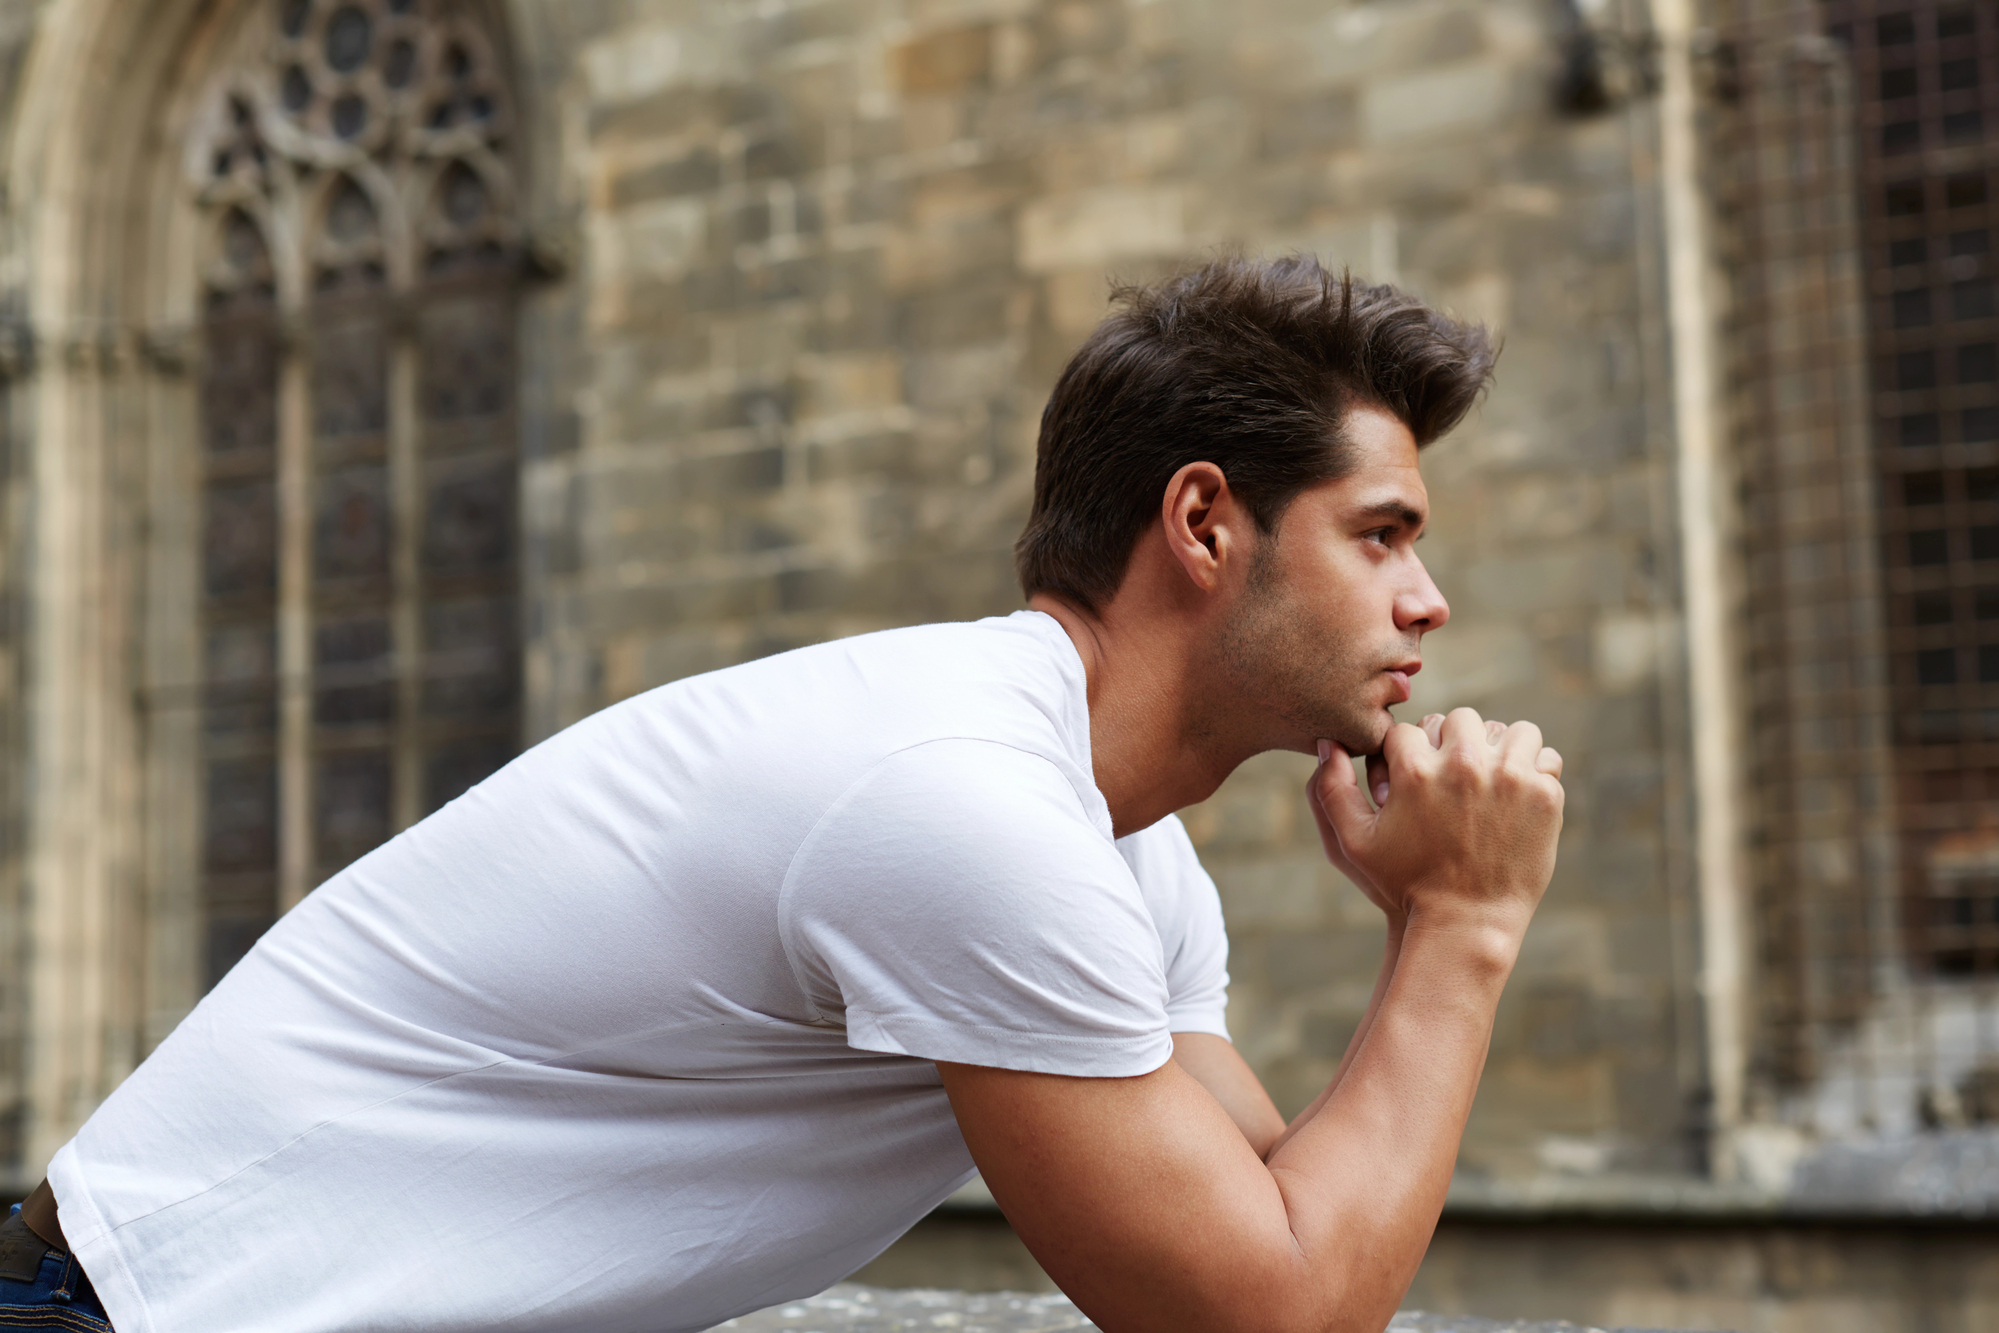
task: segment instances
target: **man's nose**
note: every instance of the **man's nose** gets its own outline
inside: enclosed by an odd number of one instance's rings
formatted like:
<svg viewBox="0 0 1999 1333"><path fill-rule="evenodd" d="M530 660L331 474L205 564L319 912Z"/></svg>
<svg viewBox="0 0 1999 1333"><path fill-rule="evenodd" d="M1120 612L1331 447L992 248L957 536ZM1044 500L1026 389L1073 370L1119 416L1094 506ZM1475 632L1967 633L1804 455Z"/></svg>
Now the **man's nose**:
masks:
<svg viewBox="0 0 1999 1333"><path fill-rule="evenodd" d="M1442 627L1449 619L1450 609L1444 596L1419 562L1417 566L1418 580L1414 586L1397 597L1394 610L1397 628L1406 632L1425 633Z"/></svg>

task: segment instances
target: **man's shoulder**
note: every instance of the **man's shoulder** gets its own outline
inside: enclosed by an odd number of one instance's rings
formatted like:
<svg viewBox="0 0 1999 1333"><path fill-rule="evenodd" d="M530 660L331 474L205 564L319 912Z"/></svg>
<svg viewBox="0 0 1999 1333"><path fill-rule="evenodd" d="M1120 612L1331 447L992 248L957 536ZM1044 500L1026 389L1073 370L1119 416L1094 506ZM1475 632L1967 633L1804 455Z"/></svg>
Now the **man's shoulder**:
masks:
<svg viewBox="0 0 1999 1333"><path fill-rule="evenodd" d="M1082 667L1060 626L1045 616L1028 613L973 622L928 624L873 632L809 646L674 682L616 706L631 711L619 721L727 742L718 749L745 757L761 753L765 744L780 743L796 763L864 768L884 756L927 741L967 738L1007 743L1071 763L1088 761L1088 710Z"/></svg>

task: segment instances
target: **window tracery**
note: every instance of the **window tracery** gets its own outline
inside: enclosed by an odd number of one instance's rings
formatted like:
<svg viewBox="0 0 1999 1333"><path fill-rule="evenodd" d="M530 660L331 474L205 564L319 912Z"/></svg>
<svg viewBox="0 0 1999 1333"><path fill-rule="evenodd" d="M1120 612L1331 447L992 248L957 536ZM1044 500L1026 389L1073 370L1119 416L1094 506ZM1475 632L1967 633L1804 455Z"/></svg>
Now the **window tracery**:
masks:
<svg viewBox="0 0 1999 1333"><path fill-rule="evenodd" d="M236 57L213 87L186 148L185 172L211 228L203 279L202 438L202 892L211 983L311 886L497 768L516 749L519 711L515 552L514 302L520 243L510 151L512 104L493 28L469 0L263 0L244 27Z"/></svg>

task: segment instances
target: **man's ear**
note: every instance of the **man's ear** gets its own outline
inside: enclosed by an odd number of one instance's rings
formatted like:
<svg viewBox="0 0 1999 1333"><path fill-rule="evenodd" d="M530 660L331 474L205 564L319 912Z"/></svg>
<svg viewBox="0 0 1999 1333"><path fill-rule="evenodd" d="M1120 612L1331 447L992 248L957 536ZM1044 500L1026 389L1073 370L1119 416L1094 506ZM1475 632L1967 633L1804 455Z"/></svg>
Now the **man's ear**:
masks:
<svg viewBox="0 0 1999 1333"><path fill-rule="evenodd" d="M1250 547L1249 536L1241 527L1249 518L1235 498L1220 467L1210 462L1194 462L1181 467L1168 482L1162 504L1162 517L1167 546L1187 577L1202 591L1212 591L1218 586L1225 563Z"/></svg>

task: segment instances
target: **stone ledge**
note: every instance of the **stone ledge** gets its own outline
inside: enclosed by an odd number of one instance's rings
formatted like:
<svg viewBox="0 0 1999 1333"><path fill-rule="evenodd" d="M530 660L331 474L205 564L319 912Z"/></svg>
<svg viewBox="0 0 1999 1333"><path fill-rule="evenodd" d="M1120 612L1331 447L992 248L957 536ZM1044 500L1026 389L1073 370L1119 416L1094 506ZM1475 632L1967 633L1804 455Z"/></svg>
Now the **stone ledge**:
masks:
<svg viewBox="0 0 1999 1333"><path fill-rule="evenodd" d="M744 1316L717 1327L737 1333L899 1333L916 1330L950 1329L957 1333L1059 1333L1096 1328L1064 1295L1009 1292L985 1293L933 1290L890 1290L843 1283L818 1296ZM1596 1330L1562 1322L1499 1321L1407 1311L1396 1314L1386 1333L1665 1333L1661 1330Z"/></svg>

